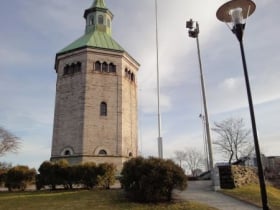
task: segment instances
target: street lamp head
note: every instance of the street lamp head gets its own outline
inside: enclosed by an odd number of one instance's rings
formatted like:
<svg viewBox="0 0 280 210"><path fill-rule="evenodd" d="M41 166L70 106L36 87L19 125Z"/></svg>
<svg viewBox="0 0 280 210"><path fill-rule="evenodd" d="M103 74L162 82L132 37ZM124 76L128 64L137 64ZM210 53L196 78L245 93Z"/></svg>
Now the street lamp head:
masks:
<svg viewBox="0 0 280 210"><path fill-rule="evenodd" d="M256 8L256 6L254 2L250 0L232 0L222 5L218 10L216 14L217 17L220 21L228 23L232 23L233 25L240 24L245 24L245 20L251 15L252 15Z"/></svg>
<svg viewBox="0 0 280 210"><path fill-rule="evenodd" d="M239 41L242 41L244 29L245 28L246 20L250 15L252 15L256 8L256 4L251 0L232 0L222 5L217 11L216 15L219 20L226 23L232 31L237 37Z"/></svg>

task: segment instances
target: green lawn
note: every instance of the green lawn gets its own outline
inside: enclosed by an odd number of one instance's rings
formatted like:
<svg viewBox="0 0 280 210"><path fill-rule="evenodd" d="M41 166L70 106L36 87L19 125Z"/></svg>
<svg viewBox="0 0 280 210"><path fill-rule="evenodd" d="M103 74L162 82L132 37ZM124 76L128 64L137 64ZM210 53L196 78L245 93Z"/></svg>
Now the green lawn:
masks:
<svg viewBox="0 0 280 210"><path fill-rule="evenodd" d="M239 198L239 199L247 201L255 204L261 206L261 198L260 194L259 185L252 185L243 187L240 188L236 188L232 190L222 190L222 192L231 196ZM270 186L267 186L268 201L269 205L272 209L273 210L280 210L280 190Z"/></svg>
<svg viewBox="0 0 280 210"><path fill-rule="evenodd" d="M102 191L98 190L92 191L83 190L79 191L68 191L46 192L28 192L16 193L0 192L0 209L7 210L67 210L88 210L86 209L95 210L160 210L164 209L169 210L214 210L215 208L208 207L204 205L199 204L192 202L185 202L177 201L170 204L167 203L163 204L141 204L128 202L125 198L121 190L114 190Z"/></svg>

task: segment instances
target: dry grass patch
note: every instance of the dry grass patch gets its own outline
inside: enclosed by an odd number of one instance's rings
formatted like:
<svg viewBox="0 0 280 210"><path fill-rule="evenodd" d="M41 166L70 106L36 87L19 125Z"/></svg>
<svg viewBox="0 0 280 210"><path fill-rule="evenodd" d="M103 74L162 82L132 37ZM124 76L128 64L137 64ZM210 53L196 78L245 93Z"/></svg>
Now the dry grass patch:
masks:
<svg viewBox="0 0 280 210"><path fill-rule="evenodd" d="M215 208L208 207L208 206L192 202L186 202L180 201L171 203L155 204L146 204L132 203L126 200L121 190L112 190L104 191L98 190L92 191L83 190L79 191L67 191L45 192L38 192L6 193L0 193L0 209L11 210L57 210L81 210L85 209L104 210L173 210L215 210Z"/></svg>
<svg viewBox="0 0 280 210"><path fill-rule="evenodd" d="M232 190L222 190L222 192L226 194L248 202L252 203L256 205L261 206L261 197L260 192L259 185L248 185L250 186L239 187L241 188L236 188ZM267 186L267 190L268 200L269 205L272 209L273 210L280 210L280 190L276 188L269 186Z"/></svg>

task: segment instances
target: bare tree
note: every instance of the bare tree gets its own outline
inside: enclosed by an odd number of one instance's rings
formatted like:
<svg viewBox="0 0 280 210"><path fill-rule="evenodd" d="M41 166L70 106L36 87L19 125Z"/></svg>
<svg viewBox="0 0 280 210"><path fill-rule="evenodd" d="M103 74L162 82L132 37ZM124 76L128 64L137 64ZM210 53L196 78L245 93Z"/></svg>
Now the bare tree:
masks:
<svg viewBox="0 0 280 210"><path fill-rule="evenodd" d="M246 129L244 124L243 119L236 119L232 118L225 120L217 123L217 122L214 123L215 127L211 129L217 134L216 140L212 143L216 145L217 150L221 151L225 156L228 160L229 164L231 164L233 160L234 161L238 161L241 157L248 156L252 153L254 148L253 149L252 143L248 138L250 135L251 131L248 129Z"/></svg>
<svg viewBox="0 0 280 210"><path fill-rule="evenodd" d="M185 160L187 168L191 171L193 177L197 175L196 172L199 169L203 166L204 162L203 154L201 152L194 148L186 148L185 150L186 154L186 158Z"/></svg>
<svg viewBox="0 0 280 210"><path fill-rule="evenodd" d="M3 128L4 127L0 127L0 156L4 156L6 153L10 152L15 153L19 150L21 143L20 139L16 136L11 133Z"/></svg>
<svg viewBox="0 0 280 210"><path fill-rule="evenodd" d="M175 151L175 160L179 162L180 167L182 167L182 162L185 161L186 155L184 151Z"/></svg>
<svg viewBox="0 0 280 210"><path fill-rule="evenodd" d="M180 162L180 166L184 166L191 171L192 175L195 176L197 171L201 168L204 162L203 154L194 148L186 148L185 150L181 151L182 150L175 151L175 159Z"/></svg>

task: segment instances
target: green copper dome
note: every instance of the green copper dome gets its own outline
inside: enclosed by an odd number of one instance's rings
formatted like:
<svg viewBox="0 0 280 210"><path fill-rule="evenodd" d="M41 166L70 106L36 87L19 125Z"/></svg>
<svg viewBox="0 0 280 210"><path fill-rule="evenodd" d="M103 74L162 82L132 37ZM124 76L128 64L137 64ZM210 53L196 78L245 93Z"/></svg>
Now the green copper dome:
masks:
<svg viewBox="0 0 280 210"><path fill-rule="evenodd" d="M66 52L81 48L88 47L104 49L120 51L124 51L124 50L111 36L104 32L94 31L95 32L88 33L84 35L66 47L60 51L59 52L58 54L66 53Z"/></svg>

